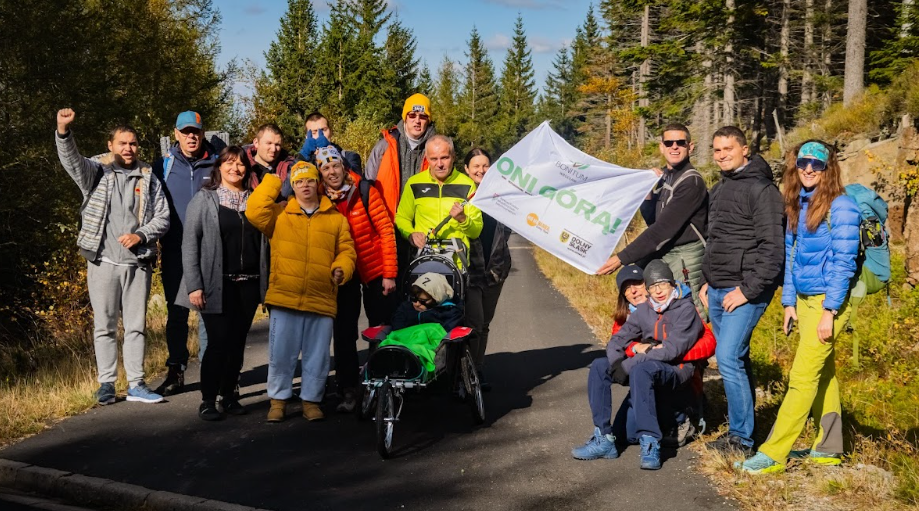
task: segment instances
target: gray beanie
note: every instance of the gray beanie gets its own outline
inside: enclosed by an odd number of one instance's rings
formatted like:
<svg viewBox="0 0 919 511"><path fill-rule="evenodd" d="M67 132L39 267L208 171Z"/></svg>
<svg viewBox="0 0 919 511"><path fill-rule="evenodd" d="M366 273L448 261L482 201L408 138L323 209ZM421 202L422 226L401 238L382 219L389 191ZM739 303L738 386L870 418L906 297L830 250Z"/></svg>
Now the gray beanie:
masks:
<svg viewBox="0 0 919 511"><path fill-rule="evenodd" d="M674 282L674 276L672 271L668 265L663 261L659 259L655 259L648 263L643 272L644 281L645 285L649 287L660 282Z"/></svg>
<svg viewBox="0 0 919 511"><path fill-rule="evenodd" d="M436 301L438 305L443 303L444 301L453 297L453 290L445 276L437 273L430 272L420 275L412 285L419 288L428 294Z"/></svg>

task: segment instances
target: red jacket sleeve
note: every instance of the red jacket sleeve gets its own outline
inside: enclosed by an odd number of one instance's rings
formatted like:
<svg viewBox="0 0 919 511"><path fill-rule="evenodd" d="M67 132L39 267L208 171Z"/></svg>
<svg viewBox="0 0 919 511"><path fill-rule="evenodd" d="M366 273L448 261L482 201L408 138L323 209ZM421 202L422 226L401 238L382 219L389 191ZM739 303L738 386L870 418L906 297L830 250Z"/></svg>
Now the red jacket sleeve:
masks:
<svg viewBox="0 0 919 511"><path fill-rule="evenodd" d="M370 206L369 218L373 225L374 230L380 235L381 251L383 262L383 278L396 279L398 275L398 263L394 227L389 215L382 197L376 188L371 187L369 191Z"/></svg>

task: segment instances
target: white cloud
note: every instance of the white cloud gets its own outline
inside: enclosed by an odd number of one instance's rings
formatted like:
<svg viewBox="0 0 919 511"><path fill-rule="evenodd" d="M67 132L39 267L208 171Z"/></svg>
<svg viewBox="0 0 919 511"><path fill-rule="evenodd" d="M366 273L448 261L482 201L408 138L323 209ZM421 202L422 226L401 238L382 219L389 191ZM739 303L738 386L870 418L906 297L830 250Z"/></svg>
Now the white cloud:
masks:
<svg viewBox="0 0 919 511"><path fill-rule="evenodd" d="M486 0L484 2L516 9L531 9L535 10L550 9L562 9L565 3L561 0Z"/></svg>
<svg viewBox="0 0 919 511"><path fill-rule="evenodd" d="M511 45L511 38L506 35L498 33L489 38L485 42L485 47L490 51L498 51L508 49Z"/></svg>
<svg viewBox="0 0 919 511"><path fill-rule="evenodd" d="M547 53L555 53L565 44L565 40L556 40L537 35L537 36L528 37L528 40L530 47L534 53L542 54Z"/></svg>

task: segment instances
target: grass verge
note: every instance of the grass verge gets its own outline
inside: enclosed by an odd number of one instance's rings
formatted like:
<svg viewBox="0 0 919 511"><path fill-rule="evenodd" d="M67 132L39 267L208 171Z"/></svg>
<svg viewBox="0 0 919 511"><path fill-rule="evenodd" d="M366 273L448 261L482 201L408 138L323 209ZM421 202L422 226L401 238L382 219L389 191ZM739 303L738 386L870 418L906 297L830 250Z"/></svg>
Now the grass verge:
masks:
<svg viewBox="0 0 919 511"><path fill-rule="evenodd" d="M919 359L919 289L903 289L903 256L895 254L889 307L885 293L872 294L862 305L854 323L855 332L843 333L837 343L837 374L840 379L848 454L840 468L821 467L802 462L789 464L786 473L773 476L753 477L734 472L732 459L725 458L704 446L704 442L695 442L690 446L701 454L698 470L709 476L721 493L736 500L746 509L865 509L888 510L913 509L919 506L919 378L916 372ZM781 333L782 310L778 292L757 327L751 342L751 356L757 381L757 442L763 442L774 421L787 383L786 377L794 356L797 334L787 337ZM538 248L534 250L539 269L579 312L601 343L608 339L617 290L613 278L587 275ZM710 427L726 423L726 402L717 372L713 371L705 386L708 399L706 418ZM807 448L815 432L809 424L797 448ZM855 335L859 338L859 365L855 365L852 358ZM719 430L702 439L709 440L723 430Z"/></svg>

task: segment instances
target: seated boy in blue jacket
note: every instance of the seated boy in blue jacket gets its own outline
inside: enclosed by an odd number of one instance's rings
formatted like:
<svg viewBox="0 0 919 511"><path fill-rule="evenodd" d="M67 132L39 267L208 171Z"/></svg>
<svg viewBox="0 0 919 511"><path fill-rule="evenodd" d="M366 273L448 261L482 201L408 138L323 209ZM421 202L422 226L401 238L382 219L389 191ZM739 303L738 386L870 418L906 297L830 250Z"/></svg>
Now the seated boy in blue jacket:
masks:
<svg viewBox="0 0 919 511"><path fill-rule="evenodd" d="M400 304L394 314L391 325L393 330L398 330L408 327L426 323L439 323L447 333L463 322L464 311L462 300L453 298L455 293L446 278L442 274L428 272L418 277L412 286L411 293L408 300Z"/></svg>

